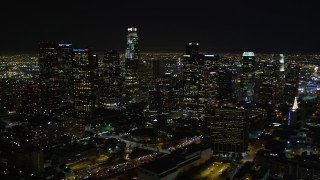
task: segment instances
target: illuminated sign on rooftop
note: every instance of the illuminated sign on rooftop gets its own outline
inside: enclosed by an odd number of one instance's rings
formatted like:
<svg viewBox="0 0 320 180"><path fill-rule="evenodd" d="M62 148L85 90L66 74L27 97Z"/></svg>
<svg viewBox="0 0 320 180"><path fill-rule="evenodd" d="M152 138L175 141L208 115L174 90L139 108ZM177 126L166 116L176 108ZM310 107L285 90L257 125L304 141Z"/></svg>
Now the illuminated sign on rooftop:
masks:
<svg viewBox="0 0 320 180"><path fill-rule="evenodd" d="M88 52L88 49L73 49L73 52Z"/></svg>

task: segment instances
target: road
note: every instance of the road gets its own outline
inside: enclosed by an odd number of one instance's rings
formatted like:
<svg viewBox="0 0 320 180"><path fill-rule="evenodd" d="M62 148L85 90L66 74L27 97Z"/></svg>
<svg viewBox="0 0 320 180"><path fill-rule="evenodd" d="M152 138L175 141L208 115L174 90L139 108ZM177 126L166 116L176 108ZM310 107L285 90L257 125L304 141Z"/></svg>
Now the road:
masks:
<svg viewBox="0 0 320 180"><path fill-rule="evenodd" d="M248 146L248 150L246 154L243 158L241 162L243 163L241 164L243 164L248 161L252 162L253 161L255 157L257 152L260 150L265 149L264 145L262 144L261 146L257 146L250 144Z"/></svg>
<svg viewBox="0 0 320 180"><path fill-rule="evenodd" d="M222 180L226 178L222 177L221 176L222 172L226 170L231 167L230 163L217 162L213 162L215 163L210 164L200 171L200 173L193 176L192 175L192 179L207 179Z"/></svg>

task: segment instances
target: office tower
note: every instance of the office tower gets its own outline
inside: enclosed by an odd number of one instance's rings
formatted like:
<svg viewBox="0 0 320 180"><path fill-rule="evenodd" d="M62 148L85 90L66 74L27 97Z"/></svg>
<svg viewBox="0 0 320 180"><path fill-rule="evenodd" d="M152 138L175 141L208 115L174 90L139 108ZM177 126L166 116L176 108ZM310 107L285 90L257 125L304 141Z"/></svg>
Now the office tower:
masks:
<svg viewBox="0 0 320 180"><path fill-rule="evenodd" d="M215 153L227 153L232 152L241 153L247 151L248 139L248 128L247 113L245 109L238 108L231 104L226 105L228 106L223 107L213 104L208 106L205 118L207 125L207 133L208 143L211 147Z"/></svg>
<svg viewBox="0 0 320 180"><path fill-rule="evenodd" d="M212 69L214 63L218 60L218 56L213 54L198 54L198 43L188 43L186 52L193 54L187 54L183 56L183 108L184 114L188 117L196 119L203 118L204 113L204 109L207 102L215 96L215 87L213 83L214 79L214 69Z"/></svg>
<svg viewBox="0 0 320 180"><path fill-rule="evenodd" d="M218 86L217 93L217 100L221 101L222 102L228 102L232 101L233 97L232 77L232 72L228 70L219 70L217 73L217 82Z"/></svg>
<svg viewBox="0 0 320 180"><path fill-rule="evenodd" d="M55 112L59 110L59 105L61 102L61 98L62 90L60 85L59 74L60 74L59 69L58 54L59 48L58 43L39 43L39 66L40 70L39 74L40 88L40 97L42 113L48 115L55 114Z"/></svg>
<svg viewBox="0 0 320 180"><path fill-rule="evenodd" d="M255 67L255 56L253 52L244 52L242 58L242 70L240 79L241 83L242 95L241 103L242 102L248 105L252 104L254 99L253 100L254 92L254 87Z"/></svg>
<svg viewBox="0 0 320 180"><path fill-rule="evenodd" d="M293 105L289 110L288 117L288 121L287 125L289 126L294 125L296 125L298 118L298 103L297 101L298 97L296 97L295 96Z"/></svg>
<svg viewBox="0 0 320 180"><path fill-rule="evenodd" d="M291 97L295 97L298 93L299 80L300 68L298 63L294 62L291 62L287 64L286 70L285 81L284 94L285 102L290 105L294 104L293 103L293 98Z"/></svg>
<svg viewBox="0 0 320 180"><path fill-rule="evenodd" d="M153 73L153 61L149 60L145 60L143 61L139 61L138 74L137 72L139 83L139 87L140 93L139 98L141 102L148 102L148 100L149 90L154 88L155 86L155 80Z"/></svg>
<svg viewBox="0 0 320 180"><path fill-rule="evenodd" d="M195 43L191 42L192 43L187 43L186 48L186 54L189 55L195 55L199 54L199 43Z"/></svg>
<svg viewBox="0 0 320 180"><path fill-rule="evenodd" d="M170 79L168 78L163 78L159 80L158 79L156 87L157 85L157 87L151 90L149 90L149 99L148 103L149 107L149 111L154 113L161 114L169 114L169 113L178 111L179 107L179 91L174 89L174 86L170 83Z"/></svg>
<svg viewBox="0 0 320 180"><path fill-rule="evenodd" d="M72 77L73 64L72 60L73 56L73 49L72 44L64 43L60 43L59 45L58 58L59 58L60 74L62 81L62 85L64 89L63 91L64 91L61 102L61 106L63 106L63 108L69 108L70 105L72 108L73 94Z"/></svg>
<svg viewBox="0 0 320 180"><path fill-rule="evenodd" d="M284 95L285 79L285 58L283 54L273 54L272 58L274 63L276 64L277 68L279 68L277 72L278 76L278 81L277 81L278 86L277 103L283 103L284 99Z"/></svg>
<svg viewBox="0 0 320 180"><path fill-rule="evenodd" d="M42 115L43 114L54 116L59 115L64 107L66 102L71 100L71 96L70 92L71 88L70 86L71 82L71 65L72 50L71 52L72 44L45 43L39 43L39 67L40 71L39 75L40 99Z"/></svg>
<svg viewBox="0 0 320 180"><path fill-rule="evenodd" d="M140 95L139 82L137 73L139 62L139 56L138 39L137 28L128 28L127 41L127 47L125 53L125 71L124 78L125 76L124 85L123 99L124 103L132 103L139 102L140 100Z"/></svg>
<svg viewBox="0 0 320 180"><path fill-rule="evenodd" d="M256 85L255 92L255 101L256 103L265 107L269 105L275 105L276 100L277 86L273 84L261 83L262 84L258 83L260 84Z"/></svg>
<svg viewBox="0 0 320 180"><path fill-rule="evenodd" d="M31 85L33 86L28 86L22 89L21 88L20 95L21 100L20 104L19 113L26 115L32 115L30 116L38 115L40 114L40 110L39 95L40 91L38 86L36 85Z"/></svg>
<svg viewBox="0 0 320 180"><path fill-rule="evenodd" d="M111 50L106 52L105 52L99 73L100 74L99 81L99 107L108 108L113 108L117 106L121 102L122 90L122 83L123 81L121 76L120 57L119 52L115 50Z"/></svg>
<svg viewBox="0 0 320 180"><path fill-rule="evenodd" d="M153 74L154 78L160 78L164 76L165 74L166 68L165 70L166 62L165 60L155 59L157 60L153 60L152 63L153 67L152 71L153 69Z"/></svg>
<svg viewBox="0 0 320 180"><path fill-rule="evenodd" d="M74 106L75 112L77 117L80 117L86 119L90 119L91 113L97 102L96 97L96 82L98 67L98 59L97 55L93 54L91 49L86 48L84 49L74 49L73 52L74 53L73 58L73 80Z"/></svg>
<svg viewBox="0 0 320 180"><path fill-rule="evenodd" d="M160 114L162 110L161 93L159 89L160 88L156 88L152 90L149 90L149 99L148 104L149 110L150 112L159 113L160 111Z"/></svg>
<svg viewBox="0 0 320 180"><path fill-rule="evenodd" d="M277 97L279 90L279 72L278 67L275 62L271 60L272 61L267 61L264 65L261 70L262 74L261 72L256 78L255 89L254 99L255 97L255 103L261 105L265 107L270 105L274 105L277 101Z"/></svg>
<svg viewBox="0 0 320 180"><path fill-rule="evenodd" d="M33 175L31 176L41 177L43 172L44 172L44 159L43 150L37 147L36 147L29 145L22 145L12 150L8 156L8 170L13 174L22 174L30 176L31 173Z"/></svg>
<svg viewBox="0 0 320 180"><path fill-rule="evenodd" d="M138 39L138 35L137 28L135 28L131 27L133 28L128 28L127 41L127 47L125 53L125 58L126 62L125 63L127 71L129 71L135 73L136 73L138 66L139 54Z"/></svg>
<svg viewBox="0 0 320 180"><path fill-rule="evenodd" d="M282 54L273 54L272 57L273 62L276 64L279 69L277 70L280 72L284 72L285 70L285 66L284 55Z"/></svg>

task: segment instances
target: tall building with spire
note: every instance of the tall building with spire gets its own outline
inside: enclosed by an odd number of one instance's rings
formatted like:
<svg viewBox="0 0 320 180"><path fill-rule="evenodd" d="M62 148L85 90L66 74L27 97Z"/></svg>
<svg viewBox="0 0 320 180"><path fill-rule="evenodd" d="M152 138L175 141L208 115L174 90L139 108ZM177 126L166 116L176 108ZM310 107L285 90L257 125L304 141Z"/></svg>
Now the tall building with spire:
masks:
<svg viewBox="0 0 320 180"><path fill-rule="evenodd" d="M132 28L128 28L127 41L127 47L125 53L125 61L126 69L127 71L131 71L134 73L136 73L138 65L139 56L139 52L138 39L138 33L137 28L131 27Z"/></svg>
<svg viewBox="0 0 320 180"><path fill-rule="evenodd" d="M253 52L244 52L242 58L242 71L240 79L241 81L242 96L242 100L240 100L246 104L250 104L253 103L254 91L254 86L255 68L255 56Z"/></svg>
<svg viewBox="0 0 320 180"><path fill-rule="evenodd" d="M123 99L124 103L132 103L139 102L140 100L140 93L139 82L137 73L139 62L139 57L140 59L139 52L140 52L138 46L138 35L137 28L131 27L132 28L128 28L127 41L127 47L125 53L125 68L124 79L125 77L124 84Z"/></svg>
<svg viewBox="0 0 320 180"><path fill-rule="evenodd" d="M298 98L299 97L295 97L294 100L293 106L290 109L288 115L288 126L295 125L297 123L298 117L298 109L299 109L297 100Z"/></svg>

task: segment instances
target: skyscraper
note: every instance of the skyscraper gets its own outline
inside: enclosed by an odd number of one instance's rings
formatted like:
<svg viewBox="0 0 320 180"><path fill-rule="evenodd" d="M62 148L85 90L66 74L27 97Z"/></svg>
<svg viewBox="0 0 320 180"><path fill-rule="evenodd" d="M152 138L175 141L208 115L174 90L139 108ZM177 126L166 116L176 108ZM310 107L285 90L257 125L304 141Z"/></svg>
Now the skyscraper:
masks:
<svg viewBox="0 0 320 180"><path fill-rule="evenodd" d="M208 142L214 152L219 153L225 153L234 152L241 153L247 151L248 141L248 132L247 111L244 109L238 108L231 104L225 107L221 107L214 105L207 106L207 110L205 118L207 125L207 134Z"/></svg>
<svg viewBox="0 0 320 180"><path fill-rule="evenodd" d="M92 53L91 49L85 48L87 49L74 49L73 52L74 53L73 58L73 84L74 102L74 106L75 112L77 117L80 117L86 119L90 118L91 113L96 104L96 82L98 67L97 55Z"/></svg>
<svg viewBox="0 0 320 180"><path fill-rule="evenodd" d="M56 115L61 113L61 110L65 104L67 100L70 100L69 90L72 89L68 86L72 83L70 82L71 76L71 64L72 50L71 52L72 44L44 43L39 43L39 64L40 72L39 76L40 86L40 96L41 110L43 114L56 116Z"/></svg>
<svg viewBox="0 0 320 180"><path fill-rule="evenodd" d="M190 54L194 55L199 54L199 43L190 42L192 43L187 43L186 48L186 54L188 55L192 55Z"/></svg>
<svg viewBox="0 0 320 180"><path fill-rule="evenodd" d="M217 91L217 100L219 100L225 102L230 102L232 99L233 94L232 79L232 72L228 70L221 70L217 72L217 82L218 86Z"/></svg>
<svg viewBox="0 0 320 180"><path fill-rule="evenodd" d="M136 73L138 65L139 55L138 39L138 35L137 28L136 28L130 27L132 28L128 28L127 41L127 47L125 53L125 58L126 62L125 63L127 71L131 71L134 73Z"/></svg>
<svg viewBox="0 0 320 180"><path fill-rule="evenodd" d="M242 96L242 100L241 101L247 104L249 104L253 103L254 90L254 86L255 68L255 56L253 52L244 52L242 58L242 71L240 79L241 80Z"/></svg>
<svg viewBox="0 0 320 180"><path fill-rule="evenodd" d="M299 110L297 99L299 98L297 97L294 98L293 106L289 109L288 116L288 121L287 125L289 126L294 125L296 125L298 118L298 108Z"/></svg>
<svg viewBox="0 0 320 180"><path fill-rule="evenodd" d="M299 78L300 72L300 68L298 63L296 62L292 62L288 63L286 68L285 83L284 92L285 102L290 105L294 104L293 103L293 98L291 97L294 97L298 95Z"/></svg>
<svg viewBox="0 0 320 180"><path fill-rule="evenodd" d="M125 53L125 72L124 77L125 75L124 86L123 98L124 103L130 103L139 102L140 100L140 95L139 82L137 73L139 62L139 56L138 39L137 28L136 28L130 27L132 28L128 28L127 41L127 47Z"/></svg>
<svg viewBox="0 0 320 180"><path fill-rule="evenodd" d="M99 81L99 107L107 108L111 108L115 107L121 102L122 90L122 82L120 62L120 56L118 51L114 50L110 50L110 51L105 52L99 74L100 74Z"/></svg>
<svg viewBox="0 0 320 180"><path fill-rule="evenodd" d="M199 43L188 43L186 47L186 53L192 53L183 55L183 110L185 115L192 118L203 118L205 105L211 99L215 97L215 86L213 85L213 81L215 77L213 77L215 73L214 65L218 60L219 56L212 54L199 54L198 49Z"/></svg>

